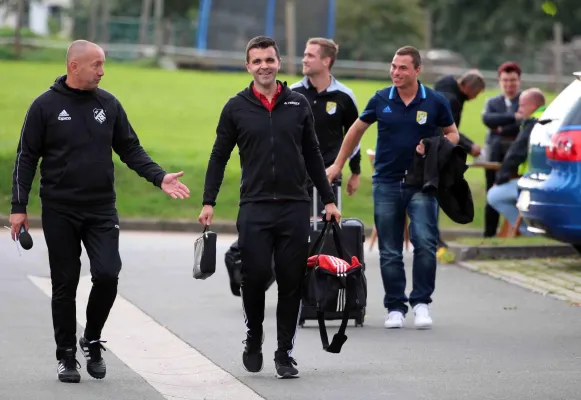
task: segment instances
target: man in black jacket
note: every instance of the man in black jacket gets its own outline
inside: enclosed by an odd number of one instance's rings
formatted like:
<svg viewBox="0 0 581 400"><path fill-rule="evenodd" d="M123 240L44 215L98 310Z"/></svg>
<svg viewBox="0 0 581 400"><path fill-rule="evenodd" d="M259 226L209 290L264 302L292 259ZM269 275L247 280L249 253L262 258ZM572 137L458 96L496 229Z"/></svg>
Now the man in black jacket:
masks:
<svg viewBox="0 0 581 400"><path fill-rule="evenodd" d="M246 53L246 67L254 79L248 87L229 99L221 113L217 128L217 134L206 172L202 211L198 220L204 227L211 224L217 197L223 178L226 165L235 146L239 147L242 172L240 191L240 207L237 223L242 264L242 277L241 290L247 331L242 365L250 372L259 372L263 367L262 344L264 339L263 326L265 302L265 288L271 276L271 262L274 254L276 280L278 285L277 330L278 347L274 355L277 378L293 378L298 376L296 362L291 356L295 338L301 300L301 285L306 266L309 248L308 241L310 226L310 198L307 189L307 172L319 191L326 210L326 219L341 218L335 203L335 197L327 178L314 127L314 118L306 98L275 79L281 63L279 50L274 40L259 35L248 42Z"/></svg>
<svg viewBox="0 0 581 400"><path fill-rule="evenodd" d="M118 277L121 267L119 251L119 221L115 205L113 150L120 156L121 160L141 176L174 198L189 198L189 189L178 180L184 173L168 174L150 158L141 145L120 102L113 95L97 87L104 74L105 52L98 46L88 41L74 41L67 51L67 74L58 78L50 88L33 101L25 117L18 146L13 177L11 221L13 240L17 240L21 226L28 230L27 206L29 194L39 160L41 176L40 194L42 206L42 224L48 252L52 284L52 312L59 380L65 382L80 382L76 358L76 307L75 298L80 272L81 241L85 247L89 258L93 285L87 305L87 324L83 335L79 340L79 345L87 360L87 372L96 379L105 378L106 366L101 354L102 346L101 333L117 294Z"/></svg>
<svg viewBox="0 0 581 400"><path fill-rule="evenodd" d="M481 73L476 70L469 70L457 79L451 75L444 76L435 82L433 89L440 92L449 100L452 113L456 126L460 126L464 103L474 99L485 89L485 82ZM481 152L480 146L476 144L468 137L464 133L459 133L460 137L458 145L463 148L466 152L474 157L478 157Z"/></svg>
<svg viewBox="0 0 581 400"><path fill-rule="evenodd" d="M515 139L519 132L523 116L518 112L520 91L520 82L521 70L517 63L507 61L498 68L499 83L503 93L487 100L482 117L482 121L489 129L486 141L486 160L493 162L502 162L508 149ZM499 221L499 214L488 203L485 208L485 222L484 237L492 237L496 235ZM487 191L493 186L497 172L493 170L486 170L486 187Z"/></svg>
<svg viewBox="0 0 581 400"><path fill-rule="evenodd" d="M483 77L479 71L475 70L469 70L458 79L451 75L442 76L434 85L434 89L440 92L449 100L453 118L457 127L460 127L463 108L465 102L476 98L485 88L485 82ZM471 139L459 131L460 140L457 144L473 157L478 157L481 153L481 149L479 145L474 143ZM440 257L447 246L438 232L438 257Z"/></svg>
<svg viewBox="0 0 581 400"><path fill-rule="evenodd" d="M523 117L522 128L516 139L510 147L496 176L495 182L492 188L488 191L487 196L488 204L507 219L512 226L515 226L518 215L518 210L516 206L518 195L518 177L524 175L528 166L527 162L530 135L536 123L545 109L545 98L541 90L535 88L524 90L520 96L518 113ZM522 235L530 235L524 222L522 222L519 229Z"/></svg>
<svg viewBox="0 0 581 400"><path fill-rule="evenodd" d="M307 41L302 62L304 78L289 87L307 97L315 118L315 129L326 168L332 165L338 154L345 134L358 117L358 111L355 96L352 90L339 81L331 74L331 70L337 58L339 46L331 39L315 37ZM360 171L361 155L359 144L349 158L349 166L351 175L347 181L346 191L348 195L353 195L360 185ZM334 182L333 186L336 191L341 189Z"/></svg>

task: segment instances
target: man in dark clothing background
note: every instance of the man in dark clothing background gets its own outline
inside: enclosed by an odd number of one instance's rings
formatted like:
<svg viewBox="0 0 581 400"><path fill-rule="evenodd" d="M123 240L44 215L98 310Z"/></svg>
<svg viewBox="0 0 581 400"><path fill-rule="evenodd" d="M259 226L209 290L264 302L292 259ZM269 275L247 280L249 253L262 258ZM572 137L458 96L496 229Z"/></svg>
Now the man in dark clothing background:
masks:
<svg viewBox="0 0 581 400"><path fill-rule="evenodd" d="M242 359L245 370L258 373L263 367L262 345L264 338L263 324L265 307L265 288L272 274L271 263L274 254L276 280L278 287L277 322L277 350L273 353L277 378L297 378L296 361L290 356L294 346L301 301L301 288L308 258L311 204L307 186L308 175L320 193L328 220L334 217L338 221L341 215L335 204L335 197L327 178L315 131L313 114L306 98L275 79L282 63L276 41L259 35L248 42L246 53L246 68L254 78L248 87L229 99L221 113L217 128L217 133L206 172L202 211L198 219L204 227L211 224L217 197L228 161L235 146L239 148L242 173L240 191L240 208L237 221L242 268L241 292L247 333Z"/></svg>
<svg viewBox="0 0 581 400"><path fill-rule="evenodd" d="M80 382L76 358L76 293L80 275L81 241L84 245L89 259L93 285L88 301L84 334L79 340L79 345L87 360L87 371L94 378L103 379L106 374L106 366L101 354L102 346L101 333L117 294L118 276L122 265L119 253L119 221L115 204L113 149L127 166L174 198L189 198L189 189L178 180L184 173L168 174L152 161L141 145L120 102L111 94L97 87L104 74L105 54L94 42L74 41L67 51L67 74L58 78L50 88L33 101L25 117L18 146L12 182L12 206L10 219L13 240L18 240L21 226L28 230L27 208L29 195L40 157L42 222L48 253L52 286L52 314L56 351L58 378L61 382Z"/></svg>
<svg viewBox="0 0 581 400"><path fill-rule="evenodd" d="M515 228L519 212L516 206L519 192L518 187L518 178L526 173L528 166L528 152L530 136L533 129L537 122L541 117L546 108L546 100L542 91L537 88L531 88L522 92L519 98L519 107L518 111L523 118L522 127L517 137L508 150L497 174L494 184L487 193L487 202ZM522 221L519 228L521 234L527 236L531 235L526 225L525 221Z"/></svg>
<svg viewBox="0 0 581 400"><path fill-rule="evenodd" d="M482 116L482 121L489 129L486 141L486 155L487 161L496 162L502 162L509 148L519 133L522 116L518 111L519 105L521 68L515 62L506 62L498 68L499 83L503 93L489 99L486 103ZM485 222L484 237L492 237L496 235L499 221L499 213L487 203L485 210ZM486 191L490 190L496 180L496 170L486 170Z"/></svg>
<svg viewBox="0 0 581 400"><path fill-rule="evenodd" d="M331 70L337 58L339 47L332 39L317 37L307 40L302 62L304 78L289 87L304 95L308 100L315 118L315 128L325 166L329 167L333 164L340 150L345 134L358 117L358 111L355 96L352 90L339 81L331 74ZM361 156L359 144L349 158L349 166L351 174L347 182L346 191L348 195L353 195L360 185L360 170ZM336 182L332 182L336 193L340 188ZM312 191L312 182L308 190ZM318 210L322 210L320 204Z"/></svg>
<svg viewBox="0 0 581 400"><path fill-rule="evenodd" d="M477 70L469 70L458 79L451 75L444 76L437 80L434 85L434 90L441 92L449 101L452 114L456 127L460 126L464 103L474 99L485 90L485 81L481 73ZM481 153L481 147L464 134L459 131L459 138L458 146L462 147L466 152L474 157L478 157ZM437 256L440 258L447 246L438 232L438 251Z"/></svg>
<svg viewBox="0 0 581 400"><path fill-rule="evenodd" d="M457 79L451 75L444 76L437 80L434 85L434 90L439 91L449 100L453 117L457 127L460 126L464 103L475 98L485 90L485 82L481 73L476 70L469 70ZM458 145L463 148L466 152L474 157L478 157L481 152L481 147L473 142L468 136L460 132L460 139Z"/></svg>

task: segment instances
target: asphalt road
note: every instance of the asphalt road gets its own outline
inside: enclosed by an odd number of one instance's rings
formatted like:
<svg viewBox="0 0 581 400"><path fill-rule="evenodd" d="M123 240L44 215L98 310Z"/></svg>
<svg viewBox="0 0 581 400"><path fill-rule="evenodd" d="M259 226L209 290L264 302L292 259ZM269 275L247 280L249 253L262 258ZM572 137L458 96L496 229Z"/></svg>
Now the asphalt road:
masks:
<svg viewBox="0 0 581 400"><path fill-rule="evenodd" d="M434 329L427 331L413 330L413 317L409 313L404 330L387 330L383 328L382 286L379 273L377 251L366 254L369 295L365 327L355 328L352 322L347 329L348 340L340 355L329 354L322 351L318 330L314 320L299 330L294 353L301 375L301 379L281 381L274 378L276 284L267 292L265 366L262 372L252 375L243 369L241 359L244 326L240 299L231 295L222 255L234 238L230 236L219 237L218 272L206 281L193 280L191 272L194 234L121 232L121 252L124 264L120 279L119 296L104 334L108 372L107 378L99 382L87 376L84 359L80 356L82 380L80 384L64 384L57 381L50 307L47 253L41 231L31 231L36 244L32 250L18 252L7 231L0 241L0 319L2 326L0 341L0 399L12 400L53 399L222 399L334 399L375 399L436 400L465 399L556 400L581 398L581 309L567 304L455 266L439 266L433 307ZM85 301L90 287L87 258L83 251L83 279L79 289L79 333L82 329ZM334 334L339 323L329 322L330 335ZM411 254L406 254L407 270L411 273Z"/></svg>

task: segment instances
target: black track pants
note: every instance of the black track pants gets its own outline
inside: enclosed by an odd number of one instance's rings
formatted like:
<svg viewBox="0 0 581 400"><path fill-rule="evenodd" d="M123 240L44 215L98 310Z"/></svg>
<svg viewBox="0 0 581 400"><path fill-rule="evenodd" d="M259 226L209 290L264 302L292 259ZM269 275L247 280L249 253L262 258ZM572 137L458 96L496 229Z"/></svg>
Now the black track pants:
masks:
<svg viewBox="0 0 581 400"><path fill-rule="evenodd" d="M84 245L90 262L90 269L93 285L88 301L86 313L86 325L84 336L89 340L100 339L101 333L117 294L118 275L121 269L121 261L119 251L119 220L115 209L104 211L84 211L65 209L61 207L43 206L42 213L42 224L48 250L52 284L52 314L55 340L57 345L56 358L60 359L61 351L68 348L76 348L76 295L81 269L80 257L82 249L81 241Z"/></svg>
<svg viewBox="0 0 581 400"><path fill-rule="evenodd" d="M266 286L271 276L272 258L274 254L275 272L278 289L277 322L277 336L278 348L275 354L290 354L293 348L301 302L301 292L308 254L308 238L310 226L309 215L311 204L307 202L274 201L243 204L240 209L237 222L242 264L242 282L241 289L247 333L250 340L262 340Z"/></svg>

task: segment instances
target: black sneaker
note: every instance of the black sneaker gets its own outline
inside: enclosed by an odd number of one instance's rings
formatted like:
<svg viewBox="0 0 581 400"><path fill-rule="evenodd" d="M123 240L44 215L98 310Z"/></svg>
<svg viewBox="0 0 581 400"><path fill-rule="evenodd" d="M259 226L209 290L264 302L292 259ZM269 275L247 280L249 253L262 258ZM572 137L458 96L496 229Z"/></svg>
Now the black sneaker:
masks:
<svg viewBox="0 0 581 400"><path fill-rule="evenodd" d="M279 379L284 379L299 378L299 372L294 366L298 364L293 358L287 355L281 355L274 358L276 371L275 376Z"/></svg>
<svg viewBox="0 0 581 400"><path fill-rule="evenodd" d="M68 349L63 356L58 362L57 369L57 374L59 381L67 383L79 383L81 378L77 368L81 367L76 359L75 355L75 351L72 349Z"/></svg>
<svg viewBox="0 0 581 400"><path fill-rule="evenodd" d="M264 335L263 333L261 342L255 341L249 337L243 342L246 345L242 356L244 368L249 372L256 373L261 371L263 367L263 363L262 344L264 341Z"/></svg>
<svg viewBox="0 0 581 400"><path fill-rule="evenodd" d="M106 374L106 365L104 360L101 355L101 350L106 350L104 346L100 343L105 343L106 341L97 340L93 341L89 341L82 336L79 340L79 344L82 351L87 361L87 372L94 378L99 379L103 379Z"/></svg>

